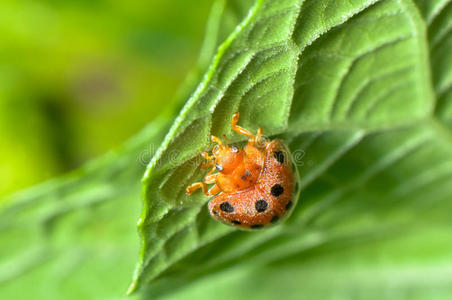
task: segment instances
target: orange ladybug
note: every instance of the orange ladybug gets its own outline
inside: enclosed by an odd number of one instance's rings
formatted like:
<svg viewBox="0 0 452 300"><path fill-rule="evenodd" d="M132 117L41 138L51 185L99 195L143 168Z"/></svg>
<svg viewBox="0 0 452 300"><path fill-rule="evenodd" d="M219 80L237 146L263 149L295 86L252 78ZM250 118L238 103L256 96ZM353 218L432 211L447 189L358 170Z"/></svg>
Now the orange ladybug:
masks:
<svg viewBox="0 0 452 300"><path fill-rule="evenodd" d="M232 118L232 129L238 133L247 136L249 139L243 150L235 146L224 145L218 137L212 136L212 141L218 144L212 150L212 156L203 151L202 156L208 161L200 167L204 169L211 168L204 178L203 182L194 183L186 188L186 194L190 195L200 188L206 196L214 196L209 203L209 213L216 219L224 223L244 229L256 229L276 223L286 216L295 205L298 197L298 174L289 151L285 144L281 140L266 141L262 139L262 130L260 126L256 137L249 131L237 125L240 113L235 113ZM208 191L207 184L215 184Z"/></svg>

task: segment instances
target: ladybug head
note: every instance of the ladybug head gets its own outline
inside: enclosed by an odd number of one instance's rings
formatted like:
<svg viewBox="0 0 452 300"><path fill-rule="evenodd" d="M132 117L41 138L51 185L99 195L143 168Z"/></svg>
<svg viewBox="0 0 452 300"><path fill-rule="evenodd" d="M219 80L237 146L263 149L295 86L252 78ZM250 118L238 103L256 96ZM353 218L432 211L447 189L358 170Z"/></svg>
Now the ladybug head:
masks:
<svg viewBox="0 0 452 300"><path fill-rule="evenodd" d="M243 151L235 146L231 146L220 144L214 147L212 151L215 158L215 163L216 169L220 172L224 174L228 174L232 172L243 160L243 155L244 157Z"/></svg>

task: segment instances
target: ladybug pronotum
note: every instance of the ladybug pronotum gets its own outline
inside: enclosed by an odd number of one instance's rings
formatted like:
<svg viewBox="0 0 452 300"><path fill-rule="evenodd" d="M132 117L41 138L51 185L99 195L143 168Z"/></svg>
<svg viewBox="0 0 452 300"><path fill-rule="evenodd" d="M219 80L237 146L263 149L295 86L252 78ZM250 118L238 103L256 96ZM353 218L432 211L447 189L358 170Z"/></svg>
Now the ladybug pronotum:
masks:
<svg viewBox="0 0 452 300"><path fill-rule="evenodd" d="M240 113L235 113L232 118L232 130L249 138L247 143L242 150L236 146L224 145L218 137L212 136L212 141L218 144L212 149L212 155L206 152L201 153L207 162L202 165L202 169L210 168L203 181L194 183L187 187L186 194L190 195L200 188L206 196L214 196L210 201L208 207L212 217L224 223L243 229L257 229L277 223L289 214L295 205L298 197L298 174L292 158L285 144L281 140L263 141L262 136L263 130L260 126L256 137L249 131L237 125ZM207 184L215 184L208 191Z"/></svg>

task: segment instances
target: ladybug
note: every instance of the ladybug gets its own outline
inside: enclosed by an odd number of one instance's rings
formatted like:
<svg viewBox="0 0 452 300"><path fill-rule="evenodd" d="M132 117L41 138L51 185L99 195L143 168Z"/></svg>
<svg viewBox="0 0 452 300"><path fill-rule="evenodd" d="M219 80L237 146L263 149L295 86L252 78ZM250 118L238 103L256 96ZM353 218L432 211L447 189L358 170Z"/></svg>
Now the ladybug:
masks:
<svg viewBox="0 0 452 300"><path fill-rule="evenodd" d="M264 141L262 137L263 129L259 127L256 137L249 131L237 125L240 113L235 113L232 118L232 130L249 138L243 149L235 146L224 145L218 137L212 135L211 140L217 144L212 151L212 155L206 152L201 153L207 162L202 165L201 169L211 168L204 178L203 182L194 183L187 187L186 194L191 195L200 187L206 196L214 196L209 203L208 208L212 217L226 224L243 229L257 229L277 223L288 215L297 202L298 194L298 174L287 146L280 140ZM215 184L208 191L207 184Z"/></svg>

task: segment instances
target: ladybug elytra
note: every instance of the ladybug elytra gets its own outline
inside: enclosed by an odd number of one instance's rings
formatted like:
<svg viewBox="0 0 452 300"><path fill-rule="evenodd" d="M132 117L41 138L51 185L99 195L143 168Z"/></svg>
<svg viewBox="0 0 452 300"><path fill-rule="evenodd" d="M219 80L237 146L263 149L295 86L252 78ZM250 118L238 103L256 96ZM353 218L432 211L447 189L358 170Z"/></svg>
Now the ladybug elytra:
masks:
<svg viewBox="0 0 452 300"><path fill-rule="evenodd" d="M235 146L225 145L218 137L212 136L211 140L217 144L212 150L212 155L206 152L201 153L206 160L201 169L211 168L205 176L203 182L194 183L187 187L186 194L190 195L200 188L206 196L214 196L210 201L208 207L212 217L224 223L243 229L258 229L278 222L285 217L295 205L298 197L298 174L287 146L280 140L264 141L262 137L263 129L259 127L256 137L249 131L237 125L240 113L235 113L232 118L232 130L249 138L247 143L242 149ZM207 184L215 184L208 190Z"/></svg>

